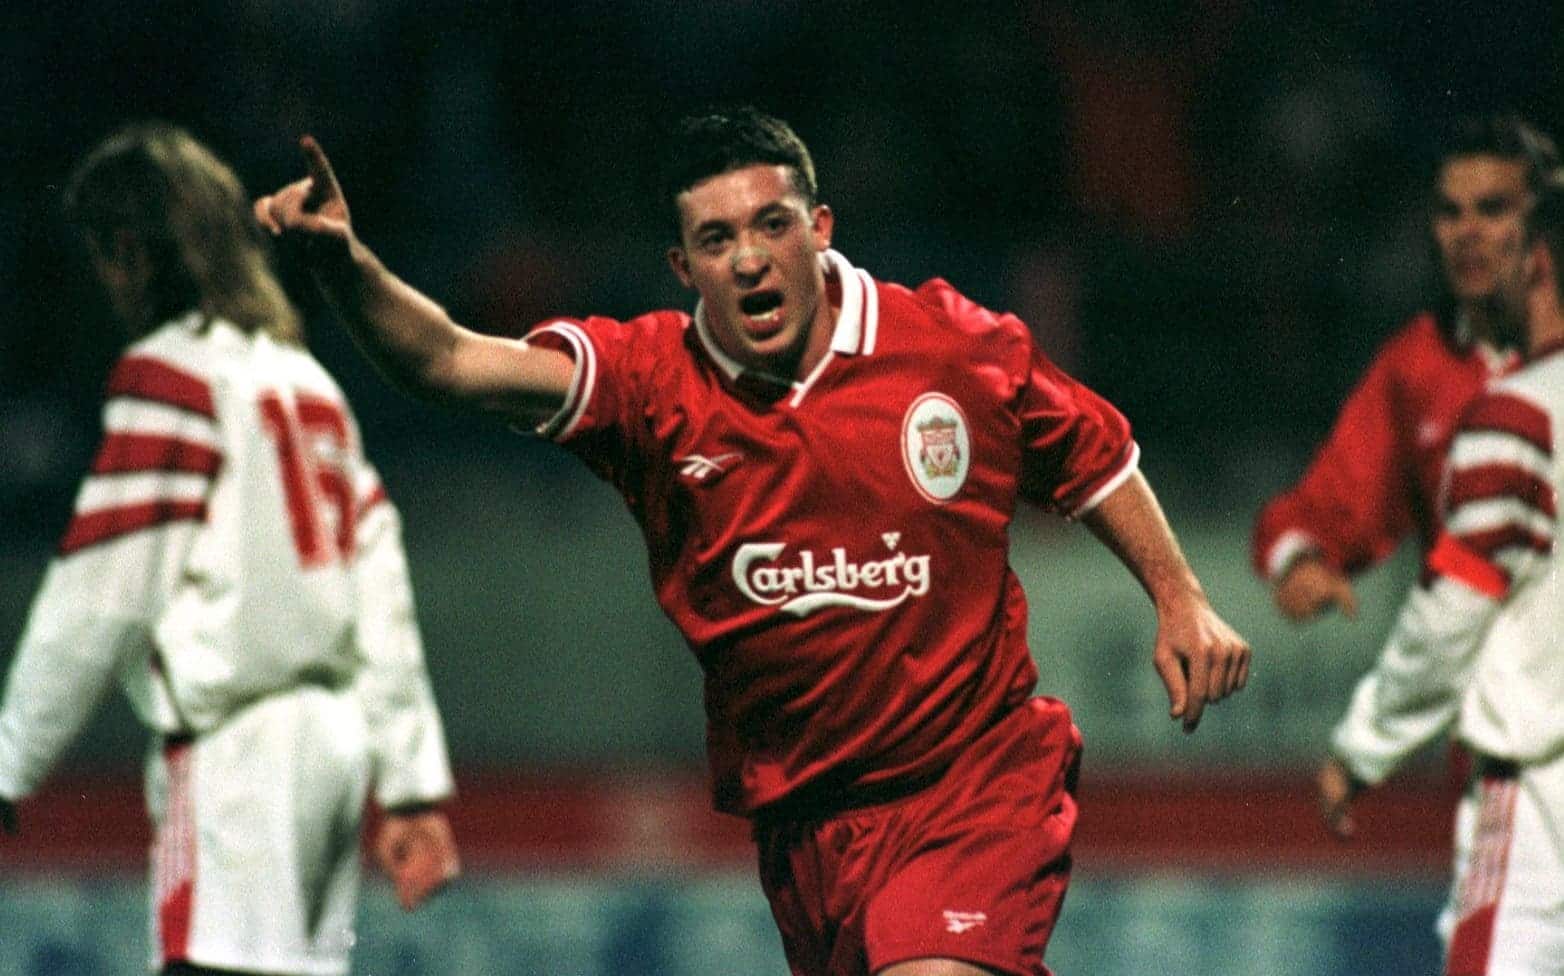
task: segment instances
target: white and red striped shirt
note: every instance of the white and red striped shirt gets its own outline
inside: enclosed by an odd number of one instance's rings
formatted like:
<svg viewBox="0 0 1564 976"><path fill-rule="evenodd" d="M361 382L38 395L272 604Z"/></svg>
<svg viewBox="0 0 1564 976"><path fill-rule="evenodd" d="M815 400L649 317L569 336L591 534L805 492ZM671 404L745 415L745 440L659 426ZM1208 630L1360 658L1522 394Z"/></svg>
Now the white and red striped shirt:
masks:
<svg viewBox="0 0 1564 976"><path fill-rule="evenodd" d="M117 678L139 717L154 731L165 734L206 732L247 702L308 682L353 683L361 689L375 739L380 799L390 805L443 798L452 789L444 740L428 683L395 512L361 449L355 419L335 382L305 350L192 313L165 325L131 346L114 367L107 385L102 444L77 496L74 512L30 612L0 708L0 794L16 800L32 791L90 716L107 685Z"/></svg>
<svg viewBox="0 0 1564 976"><path fill-rule="evenodd" d="M1441 534L1427 556L1423 584L1411 593L1376 667L1360 682L1348 713L1333 735L1334 750L1365 782L1379 782L1408 755L1455 723L1457 737L1484 756L1524 763L1543 761L1564 752L1564 574L1558 545L1560 485L1564 485L1564 459L1554 447L1564 418L1564 348L1536 354L1525 368L1493 383L1466 409L1450 449L1441 490Z"/></svg>

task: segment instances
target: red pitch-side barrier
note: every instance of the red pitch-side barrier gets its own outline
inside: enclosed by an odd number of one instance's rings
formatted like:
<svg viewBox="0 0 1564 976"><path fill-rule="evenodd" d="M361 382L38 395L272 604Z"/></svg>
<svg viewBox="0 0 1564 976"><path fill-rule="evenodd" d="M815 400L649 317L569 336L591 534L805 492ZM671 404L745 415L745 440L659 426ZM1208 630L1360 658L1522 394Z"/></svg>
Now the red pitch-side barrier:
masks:
<svg viewBox="0 0 1564 976"><path fill-rule="evenodd" d="M1446 873L1455 791L1449 783L1433 780L1393 783L1364 795L1356 810L1360 834L1348 844L1329 836L1318 821L1307 776L1219 774L1194 778L1087 774L1080 791L1081 816L1075 846L1077 873L1158 871L1265 875L1299 872L1353 876L1392 874L1437 878ZM458 776L459 798L448 809L468 869L598 871L748 869L753 856L746 822L710 811L704 781L698 774L511 773L466 771ZM58 777L21 807L23 834L0 838L0 869L83 872L141 870L149 836L138 779L76 775Z"/></svg>

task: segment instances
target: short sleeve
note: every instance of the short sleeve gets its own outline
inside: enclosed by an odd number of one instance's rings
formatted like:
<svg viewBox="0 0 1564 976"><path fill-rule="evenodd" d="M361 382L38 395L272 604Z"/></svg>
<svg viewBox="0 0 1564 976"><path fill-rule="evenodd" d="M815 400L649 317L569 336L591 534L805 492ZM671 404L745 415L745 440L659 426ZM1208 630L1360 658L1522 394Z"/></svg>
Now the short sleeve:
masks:
<svg viewBox="0 0 1564 976"><path fill-rule="evenodd" d="M1058 368L1031 344L1027 374L1019 395L1018 408L1023 442L1022 495L1036 504L1074 519L1085 514L1133 474L1138 465L1139 449L1132 437L1129 421L1111 403Z"/></svg>
<svg viewBox="0 0 1564 976"><path fill-rule="evenodd" d="M655 412L654 393L659 360L671 355L668 345L682 333L681 324L668 313L653 313L623 322L603 317L548 319L529 332L524 341L565 353L575 361L575 371L564 401L557 413L538 427L536 433L560 444L587 464L590 469L625 492L632 494L638 481L648 416Z"/></svg>

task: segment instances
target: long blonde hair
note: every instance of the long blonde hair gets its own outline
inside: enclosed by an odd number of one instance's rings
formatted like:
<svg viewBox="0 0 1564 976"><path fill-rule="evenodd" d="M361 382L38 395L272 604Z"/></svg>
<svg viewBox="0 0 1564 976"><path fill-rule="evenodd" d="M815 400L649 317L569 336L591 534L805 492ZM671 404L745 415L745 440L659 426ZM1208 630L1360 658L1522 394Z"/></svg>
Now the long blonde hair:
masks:
<svg viewBox="0 0 1564 976"><path fill-rule="evenodd" d="M222 318L247 331L266 331L279 340L297 343L303 338L300 317L277 278L268 259L268 244L252 217L246 192L232 169L184 129L160 121L128 125L108 137L83 159L71 176L64 194L65 215L98 244L106 244L120 229L134 232L146 245L155 269L149 285L153 325L191 309L199 309L208 319Z"/></svg>

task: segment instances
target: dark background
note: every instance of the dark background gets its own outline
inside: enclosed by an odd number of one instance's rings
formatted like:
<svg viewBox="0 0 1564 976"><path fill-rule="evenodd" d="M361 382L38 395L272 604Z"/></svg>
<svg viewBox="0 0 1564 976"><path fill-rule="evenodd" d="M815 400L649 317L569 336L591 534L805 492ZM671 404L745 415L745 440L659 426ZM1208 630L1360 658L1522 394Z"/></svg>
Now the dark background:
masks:
<svg viewBox="0 0 1564 976"><path fill-rule="evenodd" d="M119 123L155 116L184 124L230 161L255 194L301 176L297 136L314 132L334 159L362 236L400 273L480 330L516 334L547 314L615 314L692 304L665 268L665 209L641 189L650 120L709 101L751 101L790 120L814 151L824 198L838 213L836 247L879 277L911 283L941 275L984 304L1021 313L1055 359L1118 403L1134 421L1149 471L1220 606L1256 641L1258 680L1204 756L1247 765L1299 764L1312 755L1376 644L1399 590L1386 582L1381 614L1352 629L1282 629L1245 567L1248 526L1263 497L1296 476L1375 346L1433 293L1424 215L1431 140L1455 111L1513 107L1552 131L1561 123L1560 20L1551 3L1518 1L1479 15L1418 3L1147 2L932 4L836 2L613 3L87 3L0 14L0 663L5 660L97 437L99 389L120 343L58 217L58 190L75 159ZM699 761L700 721L696 672L650 602L638 541L612 496L562 453L496 428L415 405L385 387L358 357L287 254L280 255L285 279L310 320L310 344L342 381L404 515L435 680L460 765ZM1103 669L1051 627L1038 639L1045 689L1066 693L1114 756L1145 764L1187 754L1160 723L1142 600L1128 625L1112 601L1141 599L1079 532L1028 523L1017 552L1038 603L1090 614L1048 571L1076 558L1089 587L1110 595L1079 641L1119 648L1126 667ZM81 745L77 759L121 757L129 718L112 714Z"/></svg>

